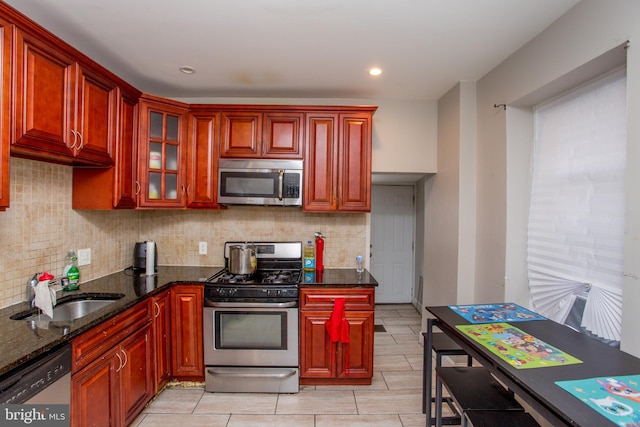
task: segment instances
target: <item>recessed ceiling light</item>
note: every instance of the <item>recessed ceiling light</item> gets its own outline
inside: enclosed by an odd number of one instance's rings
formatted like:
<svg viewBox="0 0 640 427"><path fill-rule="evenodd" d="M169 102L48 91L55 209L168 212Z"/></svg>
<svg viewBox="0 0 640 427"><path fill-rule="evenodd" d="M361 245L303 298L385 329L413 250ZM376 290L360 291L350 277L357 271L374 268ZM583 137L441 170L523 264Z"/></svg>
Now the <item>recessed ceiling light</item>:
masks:
<svg viewBox="0 0 640 427"><path fill-rule="evenodd" d="M179 69L179 71L185 74L193 74L196 72L194 68L190 66L180 66Z"/></svg>
<svg viewBox="0 0 640 427"><path fill-rule="evenodd" d="M378 76L382 74L382 70L380 68L374 67L369 70L369 74L372 76Z"/></svg>

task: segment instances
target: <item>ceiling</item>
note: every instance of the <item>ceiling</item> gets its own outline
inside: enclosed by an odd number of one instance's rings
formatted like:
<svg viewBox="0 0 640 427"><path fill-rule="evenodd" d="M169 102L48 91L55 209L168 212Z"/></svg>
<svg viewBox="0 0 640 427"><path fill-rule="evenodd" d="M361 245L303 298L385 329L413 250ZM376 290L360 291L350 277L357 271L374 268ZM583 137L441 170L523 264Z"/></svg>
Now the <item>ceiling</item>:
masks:
<svg viewBox="0 0 640 427"><path fill-rule="evenodd" d="M164 97L339 98L436 100L460 81L477 80L531 39L579 1L574 0L228 0L5 0L11 5L142 91ZM380 67L384 72L376 78L366 72L372 66ZM192 66L196 72L190 75L178 72L180 66Z"/></svg>

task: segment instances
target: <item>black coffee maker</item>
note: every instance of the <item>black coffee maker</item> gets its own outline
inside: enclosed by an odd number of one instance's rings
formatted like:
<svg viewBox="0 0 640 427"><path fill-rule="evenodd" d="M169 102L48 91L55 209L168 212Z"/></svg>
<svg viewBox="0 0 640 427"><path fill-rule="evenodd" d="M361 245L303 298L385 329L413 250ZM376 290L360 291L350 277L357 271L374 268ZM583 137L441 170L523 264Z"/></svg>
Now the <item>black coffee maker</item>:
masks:
<svg viewBox="0 0 640 427"><path fill-rule="evenodd" d="M136 242L134 249L134 261L133 268L135 272L146 273L147 246L147 242ZM155 247L154 268L154 272L158 271L157 270L157 266L158 252L157 244L154 243Z"/></svg>

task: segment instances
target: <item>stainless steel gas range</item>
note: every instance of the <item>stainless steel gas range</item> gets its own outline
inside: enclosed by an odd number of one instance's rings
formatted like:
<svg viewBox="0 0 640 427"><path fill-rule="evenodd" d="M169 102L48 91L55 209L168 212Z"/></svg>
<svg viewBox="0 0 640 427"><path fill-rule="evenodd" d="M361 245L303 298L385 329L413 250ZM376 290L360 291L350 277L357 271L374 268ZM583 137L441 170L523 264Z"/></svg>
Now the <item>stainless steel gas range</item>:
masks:
<svg viewBox="0 0 640 427"><path fill-rule="evenodd" d="M270 392L294 393L299 391L298 286L301 280L302 260L302 242L255 242L257 265L256 273L244 275L230 274L227 268L207 280L204 292L204 355L206 368L205 390L212 392ZM225 242L225 267L228 267L230 247L240 242Z"/></svg>

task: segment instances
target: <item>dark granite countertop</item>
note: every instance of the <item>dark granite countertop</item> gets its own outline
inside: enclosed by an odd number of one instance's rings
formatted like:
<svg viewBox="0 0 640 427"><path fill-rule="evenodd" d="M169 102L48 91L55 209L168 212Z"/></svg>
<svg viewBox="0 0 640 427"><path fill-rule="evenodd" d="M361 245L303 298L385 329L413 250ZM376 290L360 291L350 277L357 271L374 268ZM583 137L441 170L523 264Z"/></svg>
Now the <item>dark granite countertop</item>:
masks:
<svg viewBox="0 0 640 427"><path fill-rule="evenodd" d="M0 376L5 373L59 346L113 316L131 307L137 303L158 293L174 284L197 283L202 282L219 271L222 267L185 267L159 266L157 274L149 279L145 276L134 275L130 269L81 284L79 291L59 293L58 298L66 295L86 293L120 293L126 295L104 308L81 318L66 322L50 322L47 329L34 327L30 321L9 319L11 315L29 309L28 303L24 302L0 310Z"/></svg>
<svg viewBox="0 0 640 427"><path fill-rule="evenodd" d="M311 272L313 273L304 272L302 287L328 286L337 287L377 287L378 283L374 277L365 269L363 273L359 273L354 269L324 269L326 270Z"/></svg>
<svg viewBox="0 0 640 427"><path fill-rule="evenodd" d="M0 376L21 365L57 347L69 342L75 337L119 313L175 284L201 283L219 271L222 267L158 266L158 273L150 278L134 274L130 269L81 284L79 291L59 293L58 298L68 295L88 293L122 293L124 297L97 311L81 318L66 322L48 322L48 328L36 327L29 321L9 319L12 315L29 309L28 303L23 302L0 310ZM375 287L379 284L368 271L358 274L355 269L325 269L322 273L316 272L312 275L306 274L307 283L301 283L301 287L325 286L340 287Z"/></svg>

